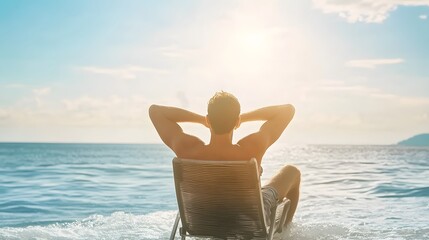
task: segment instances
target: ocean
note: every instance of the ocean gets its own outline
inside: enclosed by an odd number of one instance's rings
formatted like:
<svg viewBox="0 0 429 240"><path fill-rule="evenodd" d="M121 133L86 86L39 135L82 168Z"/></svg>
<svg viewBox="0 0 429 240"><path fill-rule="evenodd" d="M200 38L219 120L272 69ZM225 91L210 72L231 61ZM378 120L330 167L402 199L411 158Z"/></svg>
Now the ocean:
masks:
<svg viewBox="0 0 429 240"><path fill-rule="evenodd" d="M34 143L0 143L0 239L168 239L177 210L171 162L174 155L166 146L155 144L56 144ZM301 199L293 222L283 234L277 235L277 239L429 239L429 147L330 145L312 145L290 146L277 143L268 150L262 164L264 168L262 184L283 165L290 164L297 166L302 172Z"/></svg>

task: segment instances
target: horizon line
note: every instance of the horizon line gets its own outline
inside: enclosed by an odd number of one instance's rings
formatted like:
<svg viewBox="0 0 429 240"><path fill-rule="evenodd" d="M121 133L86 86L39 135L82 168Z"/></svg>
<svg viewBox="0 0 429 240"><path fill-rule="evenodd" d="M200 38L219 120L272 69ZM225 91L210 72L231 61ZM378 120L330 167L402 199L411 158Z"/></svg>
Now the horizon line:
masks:
<svg viewBox="0 0 429 240"><path fill-rule="evenodd" d="M62 142L60 141L56 142L50 141L37 141L33 142L29 141L0 141L0 144L83 144L106 145L163 145L167 147L164 143L160 142L65 142L67 141ZM338 143L300 143L298 144L294 143L290 143L280 142L274 145L287 145L294 146L317 145L325 145L348 146L346 145L353 146L395 146L399 145L398 143L388 144L379 144L381 143L376 144L370 143L364 144L348 143L350 144Z"/></svg>

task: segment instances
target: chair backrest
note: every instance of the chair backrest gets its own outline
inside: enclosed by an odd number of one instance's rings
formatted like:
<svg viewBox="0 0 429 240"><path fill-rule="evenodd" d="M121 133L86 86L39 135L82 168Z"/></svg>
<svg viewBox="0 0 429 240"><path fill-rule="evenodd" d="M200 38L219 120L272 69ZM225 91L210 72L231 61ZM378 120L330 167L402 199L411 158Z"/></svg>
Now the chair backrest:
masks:
<svg viewBox="0 0 429 240"><path fill-rule="evenodd" d="M212 236L221 238L225 238L229 236L265 237L267 233L266 223L265 223L257 164L255 159L244 161L200 160L193 160L174 158L173 163L175 186L182 226L190 235L201 236Z"/></svg>

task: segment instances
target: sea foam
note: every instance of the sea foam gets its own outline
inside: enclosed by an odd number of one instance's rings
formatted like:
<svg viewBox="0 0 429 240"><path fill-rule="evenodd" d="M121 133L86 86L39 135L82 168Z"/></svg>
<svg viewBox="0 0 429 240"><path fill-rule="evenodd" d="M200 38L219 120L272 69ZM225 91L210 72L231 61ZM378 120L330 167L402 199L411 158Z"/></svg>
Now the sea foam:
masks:
<svg viewBox="0 0 429 240"><path fill-rule="evenodd" d="M68 223L57 223L44 226L10 227L0 228L0 239L56 239L60 240L95 239L101 239L105 240L116 239L141 239L146 240L165 239L169 238L177 211L160 211L142 215L138 215L122 212L115 212L108 216L94 215L81 220ZM278 240L301 240L324 239L328 240L337 239L426 239L429 235L429 229L391 229L387 228L381 231L376 229L371 230L366 227L355 227L338 224L308 223L298 220L291 224L283 233L274 235L274 238ZM178 233L175 239L179 239Z"/></svg>

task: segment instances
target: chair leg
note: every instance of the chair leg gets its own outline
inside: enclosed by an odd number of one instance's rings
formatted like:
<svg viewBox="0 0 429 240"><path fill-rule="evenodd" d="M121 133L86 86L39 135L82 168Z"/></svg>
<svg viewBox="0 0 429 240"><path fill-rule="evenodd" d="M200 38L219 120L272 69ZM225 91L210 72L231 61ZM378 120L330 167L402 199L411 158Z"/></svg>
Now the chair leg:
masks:
<svg viewBox="0 0 429 240"><path fill-rule="evenodd" d="M185 240L186 238L186 230L182 228L180 228L179 233L180 231L181 239L181 240Z"/></svg>
<svg viewBox="0 0 429 240"><path fill-rule="evenodd" d="M173 227L170 237L170 240L174 240L177 230L179 221L180 219L180 213L178 212L176 216L176 217ZM183 240L183 237L182 238Z"/></svg>
<svg viewBox="0 0 429 240"><path fill-rule="evenodd" d="M276 205L271 209L270 224L268 238L266 239L271 240L273 239L273 236L275 232L275 225L276 227L275 221L277 209L277 205Z"/></svg>
<svg viewBox="0 0 429 240"><path fill-rule="evenodd" d="M289 209L291 204L289 199L285 199L283 202L278 205L279 209L277 210L279 210L276 217L279 217L278 221L278 225L276 231L276 232L280 233L285 229L286 225L286 220Z"/></svg>

